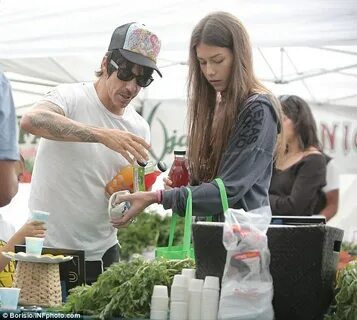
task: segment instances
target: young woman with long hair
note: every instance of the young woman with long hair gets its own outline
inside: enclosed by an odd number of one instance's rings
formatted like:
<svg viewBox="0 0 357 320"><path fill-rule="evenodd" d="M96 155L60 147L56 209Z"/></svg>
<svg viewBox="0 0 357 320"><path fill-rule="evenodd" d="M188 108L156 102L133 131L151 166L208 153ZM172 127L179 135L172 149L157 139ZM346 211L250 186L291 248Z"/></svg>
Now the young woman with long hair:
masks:
<svg viewBox="0 0 357 320"><path fill-rule="evenodd" d="M193 30L190 43L188 87L188 159L190 175L190 187L193 197L193 214L197 216L213 215L215 220L223 220L219 189L214 179L219 176L225 184L230 207L250 210L263 206L269 205L268 191L272 172L274 154L277 152L277 144L281 118L280 104L256 78L253 71L252 50L247 32L241 22L233 15L223 12L215 12L204 17ZM128 222L149 205L153 203L162 203L165 208L172 208L174 212L184 215L188 190L184 187L154 192L142 192L120 197L119 201L129 200L132 205L122 219L112 220L113 226L118 227ZM166 184L170 185L169 178Z"/></svg>

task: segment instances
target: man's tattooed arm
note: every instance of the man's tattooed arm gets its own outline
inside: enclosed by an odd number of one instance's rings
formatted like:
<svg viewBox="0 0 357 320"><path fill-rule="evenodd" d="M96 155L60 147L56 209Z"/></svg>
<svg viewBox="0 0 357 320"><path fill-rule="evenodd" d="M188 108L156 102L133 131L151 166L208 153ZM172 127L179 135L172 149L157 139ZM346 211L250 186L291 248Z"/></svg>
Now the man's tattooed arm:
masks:
<svg viewBox="0 0 357 320"><path fill-rule="evenodd" d="M65 117L63 110L58 106L50 102L42 103L40 105L36 105L32 110L24 115L21 121L21 128L28 132L37 136L40 136L48 139L60 141L87 142L99 142L94 132L97 128L77 122Z"/></svg>
<svg viewBox="0 0 357 320"><path fill-rule="evenodd" d="M25 131L37 136L58 141L79 142L100 143L104 145L108 148L122 155L128 162L133 163L136 159L144 163L148 159L147 152L151 146L142 138L130 132L113 128L97 127L87 125L73 120L66 117L62 109L56 105L49 102L41 102L41 104L37 105L30 111L23 116L21 120L21 128Z"/></svg>

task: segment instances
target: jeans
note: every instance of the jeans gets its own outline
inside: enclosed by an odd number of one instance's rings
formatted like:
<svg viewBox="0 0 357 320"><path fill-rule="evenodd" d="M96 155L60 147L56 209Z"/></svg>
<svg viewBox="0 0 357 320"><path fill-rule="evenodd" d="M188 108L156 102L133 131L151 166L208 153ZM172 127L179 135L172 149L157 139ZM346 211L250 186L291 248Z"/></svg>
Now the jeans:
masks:
<svg viewBox="0 0 357 320"><path fill-rule="evenodd" d="M119 246L120 245L116 244L115 245L111 247L106 251L102 257L102 259L97 261L87 261L85 262L86 280L86 284L91 284L96 281L99 275L107 268L112 264L116 262L119 262Z"/></svg>

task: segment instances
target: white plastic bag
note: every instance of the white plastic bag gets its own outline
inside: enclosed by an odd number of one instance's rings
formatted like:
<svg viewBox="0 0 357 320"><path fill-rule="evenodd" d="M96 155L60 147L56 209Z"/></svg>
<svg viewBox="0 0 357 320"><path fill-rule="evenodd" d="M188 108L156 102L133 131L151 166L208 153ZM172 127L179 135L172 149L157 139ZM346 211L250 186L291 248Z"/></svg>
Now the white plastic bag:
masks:
<svg viewBox="0 0 357 320"><path fill-rule="evenodd" d="M267 206L248 212L241 210L228 209L226 213L223 236L223 243L227 250L227 258L222 283L221 294L218 317L219 319L250 320L272 320L274 316L272 304L273 292L273 287L272 278L269 270L270 258L270 253L268 247L266 233L271 220L271 208Z"/></svg>

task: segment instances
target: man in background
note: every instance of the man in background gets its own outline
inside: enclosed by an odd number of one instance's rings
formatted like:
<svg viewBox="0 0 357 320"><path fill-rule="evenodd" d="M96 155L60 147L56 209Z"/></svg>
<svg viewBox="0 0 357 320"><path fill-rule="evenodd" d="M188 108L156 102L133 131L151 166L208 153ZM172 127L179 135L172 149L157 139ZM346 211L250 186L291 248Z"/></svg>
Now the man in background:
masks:
<svg viewBox="0 0 357 320"><path fill-rule="evenodd" d="M1 71L0 74L0 208L10 203L11 199L15 196L18 190L18 179L21 163L19 154L17 141L16 118L15 108L9 81Z"/></svg>

